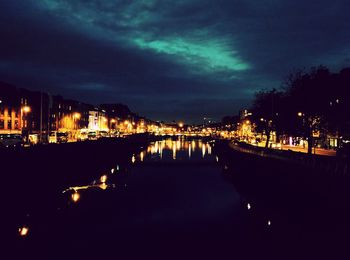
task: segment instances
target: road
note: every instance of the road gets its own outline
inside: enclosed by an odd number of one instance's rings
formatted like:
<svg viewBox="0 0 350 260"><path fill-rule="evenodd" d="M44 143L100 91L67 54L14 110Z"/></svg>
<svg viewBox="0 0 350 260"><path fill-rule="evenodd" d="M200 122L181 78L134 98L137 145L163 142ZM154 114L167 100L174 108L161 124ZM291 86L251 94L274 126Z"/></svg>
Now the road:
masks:
<svg viewBox="0 0 350 260"><path fill-rule="evenodd" d="M314 148L313 150L313 154L329 156L336 156L336 151L334 150L319 148ZM297 152L307 153L307 148L300 147L298 146L282 145L282 150L291 150Z"/></svg>
<svg viewBox="0 0 350 260"><path fill-rule="evenodd" d="M331 149L315 148L313 148L313 154L328 156L336 156L336 151ZM281 145L281 147L277 148L270 148L273 149L292 150L292 151L297 152L307 153L307 147L304 148L300 146L285 145ZM256 146L262 147L265 147L265 143L260 143Z"/></svg>

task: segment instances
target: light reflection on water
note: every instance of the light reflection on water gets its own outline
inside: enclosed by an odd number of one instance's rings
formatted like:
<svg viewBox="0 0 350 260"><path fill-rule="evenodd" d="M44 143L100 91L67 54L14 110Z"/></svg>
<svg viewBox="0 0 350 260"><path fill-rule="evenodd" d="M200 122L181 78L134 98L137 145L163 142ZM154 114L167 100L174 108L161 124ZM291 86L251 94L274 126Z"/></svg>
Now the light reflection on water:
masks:
<svg viewBox="0 0 350 260"><path fill-rule="evenodd" d="M137 162L152 161L186 161L207 160L215 162L216 158L212 153L213 142L205 141L200 139L196 140L186 140L180 137L176 140L168 139L157 141L150 143L146 150L142 151L138 154L133 154L130 160L132 165ZM113 175L120 170L118 164L116 167L111 169L110 174L102 174L99 179L94 180L91 184L79 186L71 186L61 192L70 194L70 199L75 203L80 202L82 191L91 189L98 190L105 190L111 188L115 188L117 185L111 182L107 184L107 180L110 180L109 176Z"/></svg>
<svg viewBox="0 0 350 260"><path fill-rule="evenodd" d="M187 140L180 137L176 140L172 139L171 138L150 143L146 150L141 152L135 159L134 155L131 160L134 162L139 161L141 162L146 161L150 161L167 160L165 161L174 160L182 160L180 161L189 160L206 159L215 160L215 157L212 158L212 149L213 143L208 141L199 140Z"/></svg>
<svg viewBox="0 0 350 260"><path fill-rule="evenodd" d="M230 209L240 210L235 207L236 203L243 211L248 210L251 216L256 215L256 208L254 202L246 202L242 205L238 204L241 199L239 195L232 191L231 186L221 180L219 175L220 171L219 164L215 163L219 161L219 157L211 153L215 142L200 140L187 140L180 138L176 140L168 139L153 142L146 149L127 158L128 163L124 170L124 165L118 165L105 171L101 172L101 175L88 185L67 187L62 193L66 193L65 203L68 199L67 208L71 207L78 210L82 207L89 205L89 207L100 209L104 204L109 210L111 203L115 197L119 196L118 190L129 191L127 195L123 194L123 196L128 198L130 203L121 203L126 208L125 212L130 212L126 205L130 205L130 210L138 207L134 205L139 205L140 210L145 206L141 203L147 202L150 207L151 211L140 211L145 220L149 221L153 221L154 211L159 213L160 216L171 223L176 222L173 213L186 212L187 216L179 214L180 222L184 219L190 221L195 218L202 218L205 220L213 217L212 213L217 211L221 214L237 214ZM199 170L196 163L194 167L188 169L186 163L182 169L187 175L182 174L171 167L167 168L167 180L176 180L178 176L182 178L186 176L181 183L179 188L171 190L172 185L171 181L167 181L155 184L154 181L158 174L152 175L153 170L157 171L157 166L151 167L144 167L140 164L147 161L153 161L157 162L162 161L180 162L185 161L209 161L211 164L198 164ZM142 199L138 202L133 194L137 189L141 189L140 193L135 194L143 194L145 188L150 195L148 189L153 191L155 195L153 198L154 205L150 202ZM156 199L165 196L178 196L178 200L171 205L171 207ZM203 189L203 196L197 196L197 191L191 188L197 184L198 182ZM264 227L271 226L271 219L265 216L261 217ZM20 236L26 236L29 230L27 226L24 226L18 230ZM134 169L134 172L144 173L125 176L127 166ZM168 193L162 189L162 185L166 186L170 188ZM132 214L130 218L130 225L134 225ZM276 226L275 218L271 218L274 222L274 226ZM191 205L195 205L196 210L193 210ZM143 178L149 176L141 181L137 178ZM198 176L195 171L201 172ZM85 218L90 216L80 215ZM233 217L226 217L233 220ZM176 174L176 178L171 176ZM186 196L185 201L182 196ZM226 223L230 226L231 222Z"/></svg>
<svg viewBox="0 0 350 260"><path fill-rule="evenodd" d="M81 194L79 191L95 189L96 190L104 190L114 188L117 186L113 183L107 183L108 178L108 174L103 174L99 179L95 180L90 184L89 185L73 186L69 187L61 192L64 194L65 193L71 194L71 200L75 203L77 203L81 198ZM117 167L111 169L111 175L115 173L115 171L119 171L119 165L117 165Z"/></svg>

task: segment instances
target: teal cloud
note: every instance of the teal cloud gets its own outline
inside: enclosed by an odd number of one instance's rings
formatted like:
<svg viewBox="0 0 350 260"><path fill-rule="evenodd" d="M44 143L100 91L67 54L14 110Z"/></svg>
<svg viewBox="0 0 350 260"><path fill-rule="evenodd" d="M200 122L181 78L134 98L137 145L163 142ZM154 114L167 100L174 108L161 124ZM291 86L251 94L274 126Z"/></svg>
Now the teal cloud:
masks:
<svg viewBox="0 0 350 260"><path fill-rule="evenodd" d="M49 10L64 19L67 19L77 27L83 27L87 33L93 33L95 37L101 37L129 47L152 52L158 54L163 54L168 61L177 63L187 66L188 71L197 74L201 73L205 74L225 71L234 73L247 70L252 66L240 56L238 50L234 48L233 43L231 38L216 34L213 28L208 27L204 30L199 30L196 26L192 27L188 27L180 32L178 26L184 18L175 17L169 19L169 13L193 4L193 2L184 1L180 1L172 6L173 1L132 1L132 3L123 1L106 1L102 2L88 1L81 2L57 0L45 0L39 3L42 8Z"/></svg>

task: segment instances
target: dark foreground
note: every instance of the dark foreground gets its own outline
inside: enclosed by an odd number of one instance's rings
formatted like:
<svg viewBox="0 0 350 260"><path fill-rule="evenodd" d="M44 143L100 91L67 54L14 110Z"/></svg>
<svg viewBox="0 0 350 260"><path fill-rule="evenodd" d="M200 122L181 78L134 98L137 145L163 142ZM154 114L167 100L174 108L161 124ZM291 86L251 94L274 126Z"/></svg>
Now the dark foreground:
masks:
<svg viewBox="0 0 350 260"><path fill-rule="evenodd" d="M344 181L329 183L327 178L317 178L315 172L308 177L299 169L268 161L264 162L229 151L226 145L207 141L178 139L153 142L146 149L145 143L120 141L111 143L80 144L70 148L57 147L62 151L52 150L41 163L31 163L42 150L30 153L35 157L21 157L15 165L17 181L7 175L6 186L6 217L5 228L13 239L11 243L11 259L22 259L26 257L33 259L149 259L154 258L186 259L190 258L201 259L338 259L346 257L349 241L348 206L343 204L348 200ZM27 236L21 238L16 230L25 225L30 229ZM63 153L62 159L55 165L49 157ZM73 198L78 192L79 198L74 202ZM335 187L341 187L336 194Z"/></svg>

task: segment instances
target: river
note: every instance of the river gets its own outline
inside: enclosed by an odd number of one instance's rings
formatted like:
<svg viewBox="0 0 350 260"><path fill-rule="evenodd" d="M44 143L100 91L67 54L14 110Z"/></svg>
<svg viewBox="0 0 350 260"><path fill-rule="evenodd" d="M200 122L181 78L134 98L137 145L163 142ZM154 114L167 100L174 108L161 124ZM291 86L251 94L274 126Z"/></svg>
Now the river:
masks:
<svg viewBox="0 0 350 260"><path fill-rule="evenodd" d="M304 226L300 227L298 223L293 223L294 216L289 217L269 207L268 203L261 202L245 192L247 184L237 183L227 176L228 167L215 152L215 142L210 140L188 139L179 137L152 142L143 150L132 155L127 163L122 164L116 163L108 169L104 166L99 178L87 183L67 187L59 193L54 201L50 201L50 210L32 213L19 226L21 232L29 231L23 237L19 237L19 254L46 259L79 259L92 257L114 259L158 258L177 259L197 258L228 259L238 258L274 257L284 259L297 256L305 250L312 252L301 231Z"/></svg>

